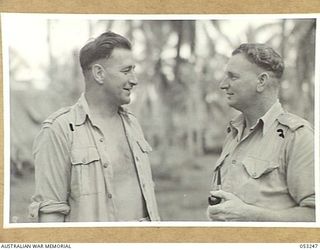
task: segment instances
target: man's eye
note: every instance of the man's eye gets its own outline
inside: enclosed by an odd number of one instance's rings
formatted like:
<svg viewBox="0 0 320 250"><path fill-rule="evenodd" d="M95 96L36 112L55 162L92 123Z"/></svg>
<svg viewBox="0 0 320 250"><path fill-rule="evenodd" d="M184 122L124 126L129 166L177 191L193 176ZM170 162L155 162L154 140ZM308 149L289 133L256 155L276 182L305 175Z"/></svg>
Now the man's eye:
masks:
<svg viewBox="0 0 320 250"><path fill-rule="evenodd" d="M232 80L237 80L239 78L236 76L230 76L229 78Z"/></svg>
<svg viewBox="0 0 320 250"><path fill-rule="evenodd" d="M122 70L121 72L125 74L127 74L131 71L129 70Z"/></svg>
<svg viewBox="0 0 320 250"><path fill-rule="evenodd" d="M125 69L121 71L122 73L127 74L131 72L131 71L134 72L134 67L130 67L130 68Z"/></svg>

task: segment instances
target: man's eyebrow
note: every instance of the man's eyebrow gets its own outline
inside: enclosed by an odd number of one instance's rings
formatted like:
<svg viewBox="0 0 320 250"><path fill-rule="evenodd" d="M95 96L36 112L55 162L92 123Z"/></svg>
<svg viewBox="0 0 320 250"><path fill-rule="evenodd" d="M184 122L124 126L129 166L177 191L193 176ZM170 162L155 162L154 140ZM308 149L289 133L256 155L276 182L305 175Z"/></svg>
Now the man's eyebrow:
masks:
<svg viewBox="0 0 320 250"><path fill-rule="evenodd" d="M234 72L228 71L225 73L229 76L238 76L240 75Z"/></svg>
<svg viewBox="0 0 320 250"><path fill-rule="evenodd" d="M120 69L122 70L131 70L135 68L137 66L133 65L128 65L130 66L125 66Z"/></svg>

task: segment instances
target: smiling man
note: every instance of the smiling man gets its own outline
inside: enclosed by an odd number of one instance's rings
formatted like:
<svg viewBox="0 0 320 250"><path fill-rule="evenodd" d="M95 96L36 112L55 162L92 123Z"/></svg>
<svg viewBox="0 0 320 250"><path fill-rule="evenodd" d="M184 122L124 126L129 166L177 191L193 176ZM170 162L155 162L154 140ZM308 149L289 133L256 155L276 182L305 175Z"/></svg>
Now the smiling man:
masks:
<svg viewBox="0 0 320 250"><path fill-rule="evenodd" d="M148 155L151 149L144 137L140 126L135 116L121 106L130 103L131 90L138 84L134 70L135 65L131 49L131 44L126 38L112 32L106 32L84 46L80 52L80 62L85 82L85 91L75 105L61 109L50 116L44 121L41 131L34 143L34 153L36 188L29 210L32 221L47 222L95 222L118 221L155 221L159 219Z"/></svg>
<svg viewBox="0 0 320 250"><path fill-rule="evenodd" d="M217 204L208 206L207 213L209 219L215 221L315 221L314 159L314 135L312 126L305 120L284 110L279 102L278 97L280 82L284 68L283 60L273 49L263 44L243 44L234 51L226 67L225 76L219 87L226 92L226 99L229 106L243 113L231 121L227 130L228 134L221 154L215 165L211 194L213 199Z"/></svg>

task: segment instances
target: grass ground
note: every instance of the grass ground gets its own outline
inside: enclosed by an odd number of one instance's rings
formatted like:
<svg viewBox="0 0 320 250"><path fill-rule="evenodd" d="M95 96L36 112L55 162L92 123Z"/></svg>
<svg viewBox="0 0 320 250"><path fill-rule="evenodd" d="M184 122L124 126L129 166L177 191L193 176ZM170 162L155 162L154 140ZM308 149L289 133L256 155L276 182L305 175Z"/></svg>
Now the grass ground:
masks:
<svg viewBox="0 0 320 250"><path fill-rule="evenodd" d="M172 159L168 161L165 167L160 165L155 158L150 158L153 166L154 179L156 186L156 195L158 203L160 215L163 221L206 221L207 196L208 196L212 171L212 167L217 157L216 155L211 155L194 158L188 160L178 154L172 154ZM10 206L10 221L21 223L28 222L28 207L34 188L34 176L32 171L29 170L24 173L22 177L11 177Z"/></svg>

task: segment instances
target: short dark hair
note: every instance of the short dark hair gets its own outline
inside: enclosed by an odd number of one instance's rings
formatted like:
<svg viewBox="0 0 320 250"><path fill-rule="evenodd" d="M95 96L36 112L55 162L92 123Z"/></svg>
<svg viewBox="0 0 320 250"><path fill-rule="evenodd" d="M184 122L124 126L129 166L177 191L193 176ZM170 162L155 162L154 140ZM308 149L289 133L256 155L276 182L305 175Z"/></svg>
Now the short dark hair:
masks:
<svg viewBox="0 0 320 250"><path fill-rule="evenodd" d="M118 34L109 31L100 35L100 36L89 42L83 47L81 48L79 57L82 70L84 72L89 69L92 63L100 59L104 58L108 59L112 53L114 48L122 48L126 49L131 50L132 47L130 41L124 37Z"/></svg>
<svg viewBox="0 0 320 250"><path fill-rule="evenodd" d="M277 78L281 78L283 74L284 68L284 63L282 57L273 49L265 44L251 43L246 43L242 44L236 49L232 52L232 55L240 54L244 54L247 59L252 63L253 63L266 70L273 72L274 74Z"/></svg>

